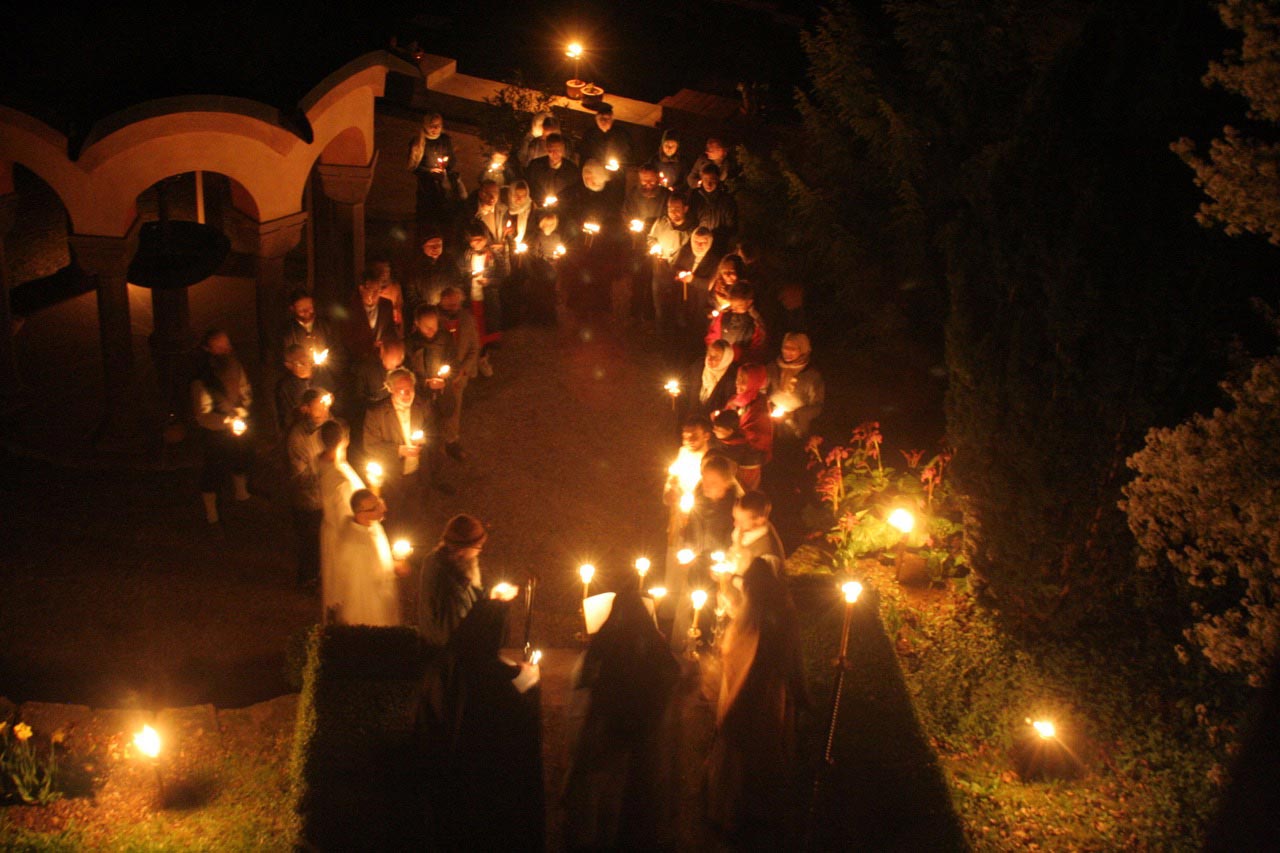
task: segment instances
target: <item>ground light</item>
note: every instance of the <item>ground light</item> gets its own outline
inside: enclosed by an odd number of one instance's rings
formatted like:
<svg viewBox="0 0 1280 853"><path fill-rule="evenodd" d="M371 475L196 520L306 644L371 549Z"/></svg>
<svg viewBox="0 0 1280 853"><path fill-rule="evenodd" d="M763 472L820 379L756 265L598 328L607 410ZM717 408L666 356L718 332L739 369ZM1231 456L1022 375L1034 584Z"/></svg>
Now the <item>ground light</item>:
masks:
<svg viewBox="0 0 1280 853"><path fill-rule="evenodd" d="M1084 766L1071 747L1058 723L1047 718L1027 718L1016 734L1011 756L1015 770L1023 782L1058 780L1078 778L1084 774Z"/></svg>

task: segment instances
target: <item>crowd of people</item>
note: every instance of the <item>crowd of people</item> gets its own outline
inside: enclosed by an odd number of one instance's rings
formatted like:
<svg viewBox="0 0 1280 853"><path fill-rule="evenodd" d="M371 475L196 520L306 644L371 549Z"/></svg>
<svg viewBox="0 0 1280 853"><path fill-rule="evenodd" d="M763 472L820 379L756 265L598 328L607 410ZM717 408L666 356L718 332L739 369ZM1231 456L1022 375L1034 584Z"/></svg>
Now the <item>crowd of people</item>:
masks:
<svg viewBox="0 0 1280 853"><path fill-rule="evenodd" d="M483 759L498 743L523 751L537 826L521 826L521 837L542 839L538 709L527 696L540 677L536 661L506 662L500 656L514 587L486 582L478 560L488 535L480 521L464 513L449 519L433 549L404 550L393 541L403 531L419 542L430 492L454 493L445 469L468 459L461 438L467 384L493 371L487 354L516 323L564 323L566 316L597 312L657 340L680 377L667 387L680 425L680 446L662 497L670 511L665 562L652 590L619 589L574 673L566 835L571 848L669 846L675 833L674 776L679 702L689 697L692 671L719 672L704 697L717 723L707 766L704 804L708 825L729 845L787 839L795 813L784 802L794 754L795 710L805 702L796 618L786 589L783 544L771 520L771 492L792 478L825 393L805 325L802 291L783 281L755 242L740 234L734 190L743 177L726 145L713 137L690 163L681 139L669 130L652 156L644 159L605 103L582 139L572 139L553 114L538 115L520 147L493 149L472 190L458 172L453 146L439 115L426 115L408 159L417 180L417 254L400 274L385 260L373 260L345 303L323 313L304 289L292 294L273 358L281 368L271 401L297 541L298 584L319 591L321 620L333 624L413 627L445 656L422 705L423 746L437 766L454 767L453 782L431 794L436 830L454 846L486 846L512 831L520 773ZM219 493L230 480L236 500L246 500L252 388L225 332L205 334L191 403L206 449L200 486L209 523L219 521Z"/></svg>

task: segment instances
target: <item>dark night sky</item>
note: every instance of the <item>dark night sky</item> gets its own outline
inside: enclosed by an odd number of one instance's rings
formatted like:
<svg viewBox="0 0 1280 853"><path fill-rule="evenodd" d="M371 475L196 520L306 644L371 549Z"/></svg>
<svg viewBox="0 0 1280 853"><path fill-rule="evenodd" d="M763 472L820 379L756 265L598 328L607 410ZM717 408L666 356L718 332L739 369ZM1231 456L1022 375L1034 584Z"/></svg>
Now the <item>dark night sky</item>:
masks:
<svg viewBox="0 0 1280 853"><path fill-rule="evenodd" d="M83 132L96 120L130 104L169 95L202 93L244 96L289 109L327 74L363 53L384 47L394 33L404 42L416 37L426 50L459 58L462 72L504 80L522 68L527 82L552 84L569 76L562 45L575 36L592 50L582 74L623 95L655 101L686 86L731 95L738 80L770 82L783 99L802 78L804 68L796 23L811 19L813 4L802 4L784 16L757 10L751 2L658 3L562 2L493 3L471 2L410 3L397 1L371 4L155 3L97 4L83 11L33 2L18 11L0 36L0 102L27 111L65 132Z"/></svg>

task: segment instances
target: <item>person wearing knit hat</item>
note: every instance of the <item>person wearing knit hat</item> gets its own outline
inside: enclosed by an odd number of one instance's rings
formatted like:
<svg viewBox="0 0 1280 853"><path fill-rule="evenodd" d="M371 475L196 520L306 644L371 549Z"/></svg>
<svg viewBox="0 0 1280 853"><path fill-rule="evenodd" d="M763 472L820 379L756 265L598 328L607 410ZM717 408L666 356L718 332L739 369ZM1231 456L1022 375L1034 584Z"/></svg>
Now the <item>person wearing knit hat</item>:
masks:
<svg viewBox="0 0 1280 853"><path fill-rule="evenodd" d="M427 643L438 646L444 646L477 601L483 597L482 577L478 559L488 535L482 523L471 515L457 514L447 522L438 545L413 567L418 579L417 611L414 625Z"/></svg>

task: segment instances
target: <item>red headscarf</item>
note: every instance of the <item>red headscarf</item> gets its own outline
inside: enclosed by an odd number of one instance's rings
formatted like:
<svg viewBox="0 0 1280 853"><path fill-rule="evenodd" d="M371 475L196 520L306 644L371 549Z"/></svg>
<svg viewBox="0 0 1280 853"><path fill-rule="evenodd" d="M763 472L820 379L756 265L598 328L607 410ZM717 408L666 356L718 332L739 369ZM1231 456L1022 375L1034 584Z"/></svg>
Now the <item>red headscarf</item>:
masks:
<svg viewBox="0 0 1280 853"><path fill-rule="evenodd" d="M725 408L740 409L747 407L758 397L767 383L768 379L766 368L762 365L756 364L750 364L739 367L738 375L746 380L746 390L730 399L726 404Z"/></svg>

